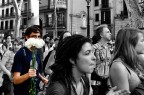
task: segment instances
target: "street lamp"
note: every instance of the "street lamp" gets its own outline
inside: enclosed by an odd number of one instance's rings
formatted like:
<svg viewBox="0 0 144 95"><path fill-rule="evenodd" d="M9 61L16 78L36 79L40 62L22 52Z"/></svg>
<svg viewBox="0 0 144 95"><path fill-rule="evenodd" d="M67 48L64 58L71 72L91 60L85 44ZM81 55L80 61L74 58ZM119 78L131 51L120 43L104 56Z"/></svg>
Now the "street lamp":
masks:
<svg viewBox="0 0 144 95"><path fill-rule="evenodd" d="M91 0L86 0L87 4L87 37L90 38L90 25L89 12L90 4Z"/></svg>

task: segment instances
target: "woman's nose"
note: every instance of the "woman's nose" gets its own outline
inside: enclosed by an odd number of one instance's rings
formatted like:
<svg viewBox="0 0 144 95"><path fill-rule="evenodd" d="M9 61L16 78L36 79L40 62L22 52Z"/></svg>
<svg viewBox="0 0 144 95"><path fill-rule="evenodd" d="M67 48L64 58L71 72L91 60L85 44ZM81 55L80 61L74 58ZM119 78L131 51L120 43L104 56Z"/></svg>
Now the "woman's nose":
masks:
<svg viewBox="0 0 144 95"><path fill-rule="evenodd" d="M96 58L93 52L92 56L92 60L95 61L96 61Z"/></svg>

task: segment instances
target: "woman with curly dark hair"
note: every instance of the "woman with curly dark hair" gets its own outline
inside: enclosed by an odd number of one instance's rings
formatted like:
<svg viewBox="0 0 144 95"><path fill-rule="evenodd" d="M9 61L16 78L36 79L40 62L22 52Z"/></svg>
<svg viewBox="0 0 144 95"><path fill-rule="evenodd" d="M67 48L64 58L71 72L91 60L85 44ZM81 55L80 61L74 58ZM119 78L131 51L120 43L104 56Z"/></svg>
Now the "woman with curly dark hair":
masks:
<svg viewBox="0 0 144 95"><path fill-rule="evenodd" d="M89 82L90 82L86 74L90 74L93 72L95 65L95 57L93 53L92 47L90 39L87 38L81 35L74 35L69 37L68 37L61 41L60 41L56 50L56 53L55 58L56 56L55 62L51 67L51 68L53 71L53 73L49 81L49 84L46 93L46 95L92 95L91 87ZM114 93L112 91L107 95L120 95L117 93L123 93L123 91L119 91Z"/></svg>

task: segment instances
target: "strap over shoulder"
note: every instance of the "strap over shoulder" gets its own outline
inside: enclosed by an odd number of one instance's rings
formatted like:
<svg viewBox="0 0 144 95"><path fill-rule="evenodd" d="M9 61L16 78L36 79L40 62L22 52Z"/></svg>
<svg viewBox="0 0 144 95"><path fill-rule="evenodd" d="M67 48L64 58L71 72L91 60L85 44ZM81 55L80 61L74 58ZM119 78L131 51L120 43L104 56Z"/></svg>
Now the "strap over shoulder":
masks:
<svg viewBox="0 0 144 95"><path fill-rule="evenodd" d="M119 58L115 60L114 60L111 65L116 62L121 62L126 68L130 75L131 75L131 73L129 69L132 69L124 62L125 61L120 58ZM134 71L133 69L132 71ZM111 67L111 66L110 65L110 67Z"/></svg>

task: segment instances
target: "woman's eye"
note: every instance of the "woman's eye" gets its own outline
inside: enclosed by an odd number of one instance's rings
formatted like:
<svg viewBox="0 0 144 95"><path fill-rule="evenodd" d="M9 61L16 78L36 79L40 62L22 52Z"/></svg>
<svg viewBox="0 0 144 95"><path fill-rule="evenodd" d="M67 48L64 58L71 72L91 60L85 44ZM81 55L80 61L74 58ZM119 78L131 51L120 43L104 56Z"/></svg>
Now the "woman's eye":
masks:
<svg viewBox="0 0 144 95"><path fill-rule="evenodd" d="M84 55L89 55L90 53L90 51L88 51L84 53L86 54Z"/></svg>

